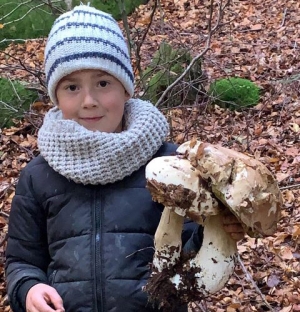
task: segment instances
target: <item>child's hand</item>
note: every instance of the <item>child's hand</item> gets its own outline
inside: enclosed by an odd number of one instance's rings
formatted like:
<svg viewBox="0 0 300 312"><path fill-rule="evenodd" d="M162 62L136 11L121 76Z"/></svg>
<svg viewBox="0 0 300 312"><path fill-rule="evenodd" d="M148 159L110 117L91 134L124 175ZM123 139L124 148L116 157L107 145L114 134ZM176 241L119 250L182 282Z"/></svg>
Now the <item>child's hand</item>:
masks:
<svg viewBox="0 0 300 312"><path fill-rule="evenodd" d="M223 224L224 230L228 233L229 233L233 240L238 241L244 238L245 232L241 224L237 219L232 213L228 213L223 216Z"/></svg>
<svg viewBox="0 0 300 312"><path fill-rule="evenodd" d="M29 290L27 294L26 301L26 312L64 312L63 303L62 299L54 288L49 286L45 284L40 283L35 285L31 288Z"/></svg>

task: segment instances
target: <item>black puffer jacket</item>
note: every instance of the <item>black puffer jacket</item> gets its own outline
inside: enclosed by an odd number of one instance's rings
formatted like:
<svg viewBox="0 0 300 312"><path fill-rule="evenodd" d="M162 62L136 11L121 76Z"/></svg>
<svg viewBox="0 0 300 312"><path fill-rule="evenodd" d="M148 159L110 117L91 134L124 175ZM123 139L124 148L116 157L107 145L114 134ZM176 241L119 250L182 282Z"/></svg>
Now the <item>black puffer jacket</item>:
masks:
<svg viewBox="0 0 300 312"><path fill-rule="evenodd" d="M53 170L40 155L29 163L21 174L12 206L10 217L6 269L9 299L14 312L24 311L25 300L28 289L38 282L46 283L56 288L62 298L67 312L135 312L157 311L147 301L147 295L141 290L149 276L149 264L153 256L153 237L161 215L162 207L151 200L150 193L145 187L145 167L140 168L137 172L119 182L103 186L81 185L68 180ZM155 156L169 155L175 151L176 145L164 144ZM185 238L190 237L196 226L190 222L186 227ZM198 235L195 234L187 244L199 248Z"/></svg>

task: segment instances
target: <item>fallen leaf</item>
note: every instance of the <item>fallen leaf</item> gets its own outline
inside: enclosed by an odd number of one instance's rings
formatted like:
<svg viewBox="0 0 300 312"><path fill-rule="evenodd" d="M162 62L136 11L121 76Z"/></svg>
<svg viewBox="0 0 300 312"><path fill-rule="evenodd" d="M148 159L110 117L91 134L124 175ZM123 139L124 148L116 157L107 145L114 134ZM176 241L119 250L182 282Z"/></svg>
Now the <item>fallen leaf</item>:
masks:
<svg viewBox="0 0 300 312"><path fill-rule="evenodd" d="M272 275L270 275L267 280L267 284L270 288L275 287L280 283L280 280L278 276L274 274Z"/></svg>
<svg viewBox="0 0 300 312"><path fill-rule="evenodd" d="M255 31L263 29L262 28L262 24L255 24L257 25L253 25L249 28L251 28L251 30L255 30Z"/></svg>

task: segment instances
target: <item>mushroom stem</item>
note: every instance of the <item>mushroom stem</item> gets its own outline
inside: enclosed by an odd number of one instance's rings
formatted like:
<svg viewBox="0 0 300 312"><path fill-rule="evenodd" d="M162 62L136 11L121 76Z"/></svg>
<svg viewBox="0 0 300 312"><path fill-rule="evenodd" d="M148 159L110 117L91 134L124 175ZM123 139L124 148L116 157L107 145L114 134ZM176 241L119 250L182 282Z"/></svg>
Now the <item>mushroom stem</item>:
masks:
<svg viewBox="0 0 300 312"><path fill-rule="evenodd" d="M161 273L164 268L169 268L175 265L180 256L182 243L181 236L184 218L168 208L169 207L165 207L162 214L157 230L156 230L154 243L155 247L155 252L153 261L153 265L156 270Z"/></svg>
<svg viewBox="0 0 300 312"><path fill-rule="evenodd" d="M207 217L204 222L204 229L202 246L195 258L190 259L187 267L198 267L199 271L195 276L197 283L197 289L204 295L212 294L223 288L233 272L236 261L237 244L223 228L222 215L216 215Z"/></svg>

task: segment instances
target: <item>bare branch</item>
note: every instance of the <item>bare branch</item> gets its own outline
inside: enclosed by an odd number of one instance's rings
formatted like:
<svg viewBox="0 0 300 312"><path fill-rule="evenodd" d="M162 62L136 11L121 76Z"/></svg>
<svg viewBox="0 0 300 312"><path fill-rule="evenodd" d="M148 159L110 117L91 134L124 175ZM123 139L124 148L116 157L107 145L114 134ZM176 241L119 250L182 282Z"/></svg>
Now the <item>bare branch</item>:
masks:
<svg viewBox="0 0 300 312"><path fill-rule="evenodd" d="M24 43L28 41L27 39L4 39L0 41L0 44L8 42L15 42L20 41L24 42Z"/></svg>
<svg viewBox="0 0 300 312"><path fill-rule="evenodd" d="M32 2L32 0L28 0L28 1L21 3L18 5L12 10L7 14L4 16L2 16L0 20L3 20L11 15L17 10L24 5L28 4L28 3ZM6 25L8 24L3 24Z"/></svg>
<svg viewBox="0 0 300 312"><path fill-rule="evenodd" d="M136 58L136 67L141 74L142 76L141 60L140 51L141 53L141 48L145 40L148 33L153 22L153 18L155 14L159 0L155 0L154 3L154 5L152 11L150 15L150 21L147 26L146 30L145 30L141 39L136 42L135 56ZM141 79L142 84L143 83L143 79Z"/></svg>
<svg viewBox="0 0 300 312"><path fill-rule="evenodd" d="M169 92L188 74L196 62L200 59L210 50L211 42L212 37L218 28L220 27L221 21L223 17L225 8L229 5L230 1L231 0L227 0L223 6L222 4L222 0L218 3L218 7L219 7L217 14L218 14L217 19L217 20L214 26L213 25L214 1L215 0L211 0L210 3L210 13L208 23L208 33L205 46L203 50L199 54L194 57L188 66L185 70L173 83L169 85L165 91L162 94L155 105L157 107L162 103L164 99L168 92Z"/></svg>
<svg viewBox="0 0 300 312"><path fill-rule="evenodd" d="M122 15L123 25L125 29L127 40L127 44L130 58L131 57L131 52L132 54L131 50L132 50L130 33L128 21L126 12L124 0L118 0L119 8L121 15Z"/></svg>
<svg viewBox="0 0 300 312"><path fill-rule="evenodd" d="M253 279L251 275L247 270L242 261L239 254L238 256L237 254L237 259L240 266L241 266L242 270L246 276L246 279L252 284L256 291L260 296L262 299L264 303L269 309L269 311L275 312L271 305L268 303L265 297L262 293L257 285Z"/></svg>
<svg viewBox="0 0 300 312"><path fill-rule="evenodd" d="M280 187L280 190L283 190L293 188L299 188L300 186L300 184L291 184L293 185L289 185L282 187Z"/></svg>
<svg viewBox="0 0 300 312"><path fill-rule="evenodd" d="M14 85L11 80L12 79L8 79L13 89L13 90L17 97L19 101L21 101L21 97L20 99L19 95L16 90Z"/></svg>
<svg viewBox="0 0 300 312"><path fill-rule="evenodd" d="M17 112L19 111L12 106L1 100L0 101L0 105L1 105L5 106L3 107L9 110L11 110L15 112Z"/></svg>
<svg viewBox="0 0 300 312"><path fill-rule="evenodd" d="M42 87L46 88L46 86L44 80L43 81L42 77L44 74L44 72L40 70L41 71L35 71L31 69L27 66L24 64L22 60L4 51L3 52L4 54L12 58L18 62L23 70L24 70L32 75L37 78Z"/></svg>
<svg viewBox="0 0 300 312"><path fill-rule="evenodd" d="M52 3L59 3L63 1L59 0L55 0L57 1L52 1L51 5L48 3L43 1L41 4L38 4L33 7L30 8L23 16L19 18L2 24L3 28L4 27L8 25L19 21L25 18L30 12L46 5L52 6ZM33 1L34 0L29 0L27 1L22 3L17 6L7 14L5 16L1 17L0 21L3 20L11 15L18 9L22 6L26 5ZM1 44L2 42L2 41L0 42Z"/></svg>

